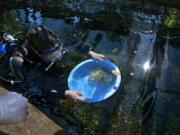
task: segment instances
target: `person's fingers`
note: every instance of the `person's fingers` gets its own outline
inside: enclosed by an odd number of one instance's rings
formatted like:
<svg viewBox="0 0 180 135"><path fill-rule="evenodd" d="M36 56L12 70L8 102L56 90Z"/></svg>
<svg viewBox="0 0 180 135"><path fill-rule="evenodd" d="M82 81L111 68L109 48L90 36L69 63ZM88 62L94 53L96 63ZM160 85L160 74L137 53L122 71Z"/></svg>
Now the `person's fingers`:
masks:
<svg viewBox="0 0 180 135"><path fill-rule="evenodd" d="M101 60L99 61L104 61L102 60L107 59L107 57L106 57L102 54L98 54L97 56L96 54L96 59Z"/></svg>
<svg viewBox="0 0 180 135"><path fill-rule="evenodd" d="M102 54L99 54L100 57L106 57Z"/></svg>
<svg viewBox="0 0 180 135"><path fill-rule="evenodd" d="M103 58L99 57L97 59L101 61L103 61Z"/></svg>
<svg viewBox="0 0 180 135"><path fill-rule="evenodd" d="M88 101L80 97L77 99L77 102L86 103L90 103Z"/></svg>
<svg viewBox="0 0 180 135"><path fill-rule="evenodd" d="M102 57L103 59L107 59L107 57L103 55Z"/></svg>
<svg viewBox="0 0 180 135"><path fill-rule="evenodd" d="M76 91L76 93L78 96L82 96L83 94L80 92Z"/></svg>
<svg viewBox="0 0 180 135"><path fill-rule="evenodd" d="M103 57L99 56L98 56L95 58L101 61L103 61Z"/></svg>
<svg viewBox="0 0 180 135"><path fill-rule="evenodd" d="M109 59L107 57L102 54L100 54L100 57L104 59Z"/></svg>

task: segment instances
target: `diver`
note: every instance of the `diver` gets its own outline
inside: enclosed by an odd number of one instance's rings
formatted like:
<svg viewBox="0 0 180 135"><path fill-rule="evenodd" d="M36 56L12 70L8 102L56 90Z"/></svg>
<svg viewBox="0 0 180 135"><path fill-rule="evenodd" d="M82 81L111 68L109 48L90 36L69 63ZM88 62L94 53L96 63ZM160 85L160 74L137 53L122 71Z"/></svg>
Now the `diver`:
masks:
<svg viewBox="0 0 180 135"><path fill-rule="evenodd" d="M53 72L49 73L48 72L57 62L61 61L62 57L67 52L63 50L63 46L67 45L62 43L64 42L57 36L57 34L52 31L44 25L40 25L29 29L25 36L26 36L24 41L22 45L16 49L13 54L10 58L10 62L9 62L11 70L14 76L19 80L28 82L30 86L35 87L39 89L47 95L47 98L52 97L53 101L55 97L56 98L60 99L69 98L76 102L87 102L82 98L81 97L82 93L77 92L76 90L65 90L60 88L63 86L63 81L65 81L64 77L61 78L56 76L57 72ZM102 60L106 58L103 54L100 54L96 53L90 49L91 48L81 43L78 43L71 47L80 52L82 52L96 59ZM56 91L56 93L55 94L51 91Z"/></svg>
<svg viewBox="0 0 180 135"><path fill-rule="evenodd" d="M56 97L62 99L66 97L71 99L76 102L87 102L79 96L83 95L75 90L71 91L62 89L59 90L62 84L60 78L55 76L55 73L49 76L48 71L55 63L60 61L65 52L63 50L63 44L60 38L53 32L46 27L45 25L40 26L34 27L27 32L26 37L22 45L19 46L18 40L11 35L5 32L0 32L0 59L5 58L9 59L9 63L10 69L13 75L17 80L17 81L8 80L1 77L1 80L9 82L12 84L15 82L29 82L30 84L34 83L39 89L48 95L47 98L52 95L51 91L57 90ZM13 124L25 121L28 113L27 99L20 94L13 92L6 92L0 95L0 124ZM81 52L85 53L93 58L101 60L105 59L104 55L96 53L89 48L89 47L84 45L80 43L78 43L71 47ZM51 99L54 99L53 95Z"/></svg>
<svg viewBox="0 0 180 135"><path fill-rule="evenodd" d="M28 110L27 99L20 94L19 94L15 92L5 92L1 94L0 95L0 125L10 124L14 124L25 121L27 117L28 113ZM11 35L5 32L0 32L0 54L1 62L6 60L10 58L11 55L16 47L17 43L16 39ZM4 82L8 82L12 84L14 83L14 81L10 80L9 80L2 77L0 79L3 80L3 85L4 84L5 84ZM6 63L2 63L0 63L3 65ZM8 58L7 59L3 59L6 58ZM18 82L19 81L15 81L16 82ZM5 65L6 66L9 64Z"/></svg>

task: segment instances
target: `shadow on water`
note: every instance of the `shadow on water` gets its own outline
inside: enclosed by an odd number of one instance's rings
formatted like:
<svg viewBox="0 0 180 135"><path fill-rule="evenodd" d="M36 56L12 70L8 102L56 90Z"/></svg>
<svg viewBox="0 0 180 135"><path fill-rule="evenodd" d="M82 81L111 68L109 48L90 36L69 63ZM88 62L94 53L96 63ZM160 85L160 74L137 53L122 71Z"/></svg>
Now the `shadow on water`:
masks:
<svg viewBox="0 0 180 135"><path fill-rule="evenodd" d="M180 10L177 9L146 2L142 5L136 1L119 2L115 1L59 1L55 0L33 1L16 0L16 3L10 0L6 0L0 4L1 9L0 28L12 34L18 31L25 31L30 27L39 24L43 24L49 27L64 39L68 49L72 48L71 45L77 42L81 42L91 47L97 52L102 53L117 64L122 74L122 81L119 90L111 97L104 101L98 103L84 104L73 103L67 99L63 100L59 99L58 104L53 100L58 91L50 91L45 94L36 87L36 82L29 81L28 85L24 84L19 84L8 88L13 91L17 91L28 97L29 101L37 106L41 110L56 122L66 129L71 134L95 134L120 135L118 134L139 135L150 135L155 134L160 135L169 134L173 135L180 134L180 117L179 100L180 94L179 90L180 86L180 63L178 59L180 55L179 49L180 41ZM62 88L67 89L67 78L69 73L74 66L89 57L70 50L68 57L64 56L59 66L64 70L58 75L63 77L61 88L57 87L60 91ZM9 71L5 70L6 64L5 57L0 66L0 72L2 76L6 76ZM34 68L31 74L37 74ZM50 86L50 81L46 83Z"/></svg>

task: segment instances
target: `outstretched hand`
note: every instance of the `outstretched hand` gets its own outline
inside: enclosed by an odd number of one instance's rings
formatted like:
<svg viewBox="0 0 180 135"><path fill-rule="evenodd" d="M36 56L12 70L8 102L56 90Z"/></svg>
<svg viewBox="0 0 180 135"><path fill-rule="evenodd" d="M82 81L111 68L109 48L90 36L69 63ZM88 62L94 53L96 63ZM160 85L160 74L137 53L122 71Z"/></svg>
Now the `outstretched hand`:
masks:
<svg viewBox="0 0 180 135"><path fill-rule="evenodd" d="M89 56L90 54L92 58L97 59L103 61L104 59L108 59L102 54L96 53L93 51L89 51L88 54L89 52Z"/></svg>
<svg viewBox="0 0 180 135"><path fill-rule="evenodd" d="M71 90L66 90L65 92L65 96L68 98L72 99L74 102L87 103L88 103L88 101L80 97L80 96L84 95L82 93L74 90L70 91Z"/></svg>

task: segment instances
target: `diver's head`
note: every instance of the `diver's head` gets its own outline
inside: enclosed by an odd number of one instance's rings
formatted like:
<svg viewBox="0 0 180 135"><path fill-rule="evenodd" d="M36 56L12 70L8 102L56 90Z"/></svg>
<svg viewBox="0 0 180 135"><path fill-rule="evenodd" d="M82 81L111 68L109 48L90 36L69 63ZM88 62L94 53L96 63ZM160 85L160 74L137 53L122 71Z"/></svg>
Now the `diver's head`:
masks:
<svg viewBox="0 0 180 135"><path fill-rule="evenodd" d="M48 63L56 60L61 58L61 52L63 45L61 41L56 34L45 26L43 25L39 25L41 26L34 27L28 31L26 35L27 39L27 43L31 48L37 52L38 52L41 57L42 60L46 63Z"/></svg>
<svg viewBox="0 0 180 135"><path fill-rule="evenodd" d="M57 43L59 39L58 39L57 35L45 26L43 25L39 25L41 26L34 27L28 31L26 35L28 42L28 44L38 51L39 53L43 53L45 51L54 47Z"/></svg>

